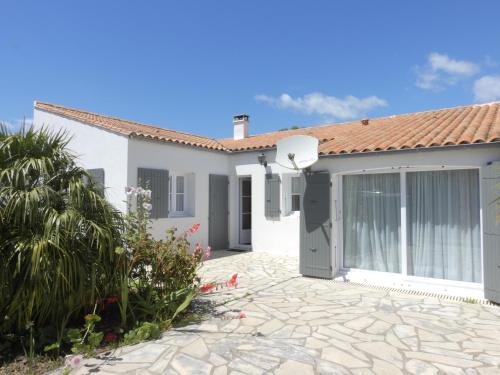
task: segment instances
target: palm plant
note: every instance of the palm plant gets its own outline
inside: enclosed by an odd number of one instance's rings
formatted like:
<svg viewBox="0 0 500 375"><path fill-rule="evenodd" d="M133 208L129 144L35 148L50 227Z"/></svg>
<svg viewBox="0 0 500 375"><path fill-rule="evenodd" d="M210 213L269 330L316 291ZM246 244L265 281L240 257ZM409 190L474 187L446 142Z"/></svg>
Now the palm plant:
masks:
<svg viewBox="0 0 500 375"><path fill-rule="evenodd" d="M43 129L38 131L31 129L13 134L0 126L0 332L18 332L28 325L38 327L58 324L60 333L71 316L88 310L99 298L116 292L121 275L120 257L114 250L120 245L121 215L105 199L101 191L85 170L76 165L74 156L66 149L69 139L64 133L51 133Z"/></svg>

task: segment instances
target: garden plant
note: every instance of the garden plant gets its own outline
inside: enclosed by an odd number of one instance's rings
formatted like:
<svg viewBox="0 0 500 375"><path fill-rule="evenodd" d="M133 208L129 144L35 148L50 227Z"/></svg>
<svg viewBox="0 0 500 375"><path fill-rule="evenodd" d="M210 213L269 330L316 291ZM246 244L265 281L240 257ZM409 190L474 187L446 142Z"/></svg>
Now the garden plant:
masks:
<svg viewBox="0 0 500 375"><path fill-rule="evenodd" d="M66 134L29 129L15 134L0 127L0 270L0 365L22 354L28 359L28 368L33 368L33 360L40 355L57 357L69 353L74 353L68 363L75 366L81 359L80 355L90 355L103 345L129 344L159 336L190 303L199 290L198 268L210 250L197 245L192 252L188 237L199 229L196 223L187 232L179 233L173 228L167 230L165 239L154 239L150 234L151 191L138 187L127 187L127 214L122 214L106 201L103 189L94 182L86 170L78 166L77 160L67 148L69 140Z"/></svg>

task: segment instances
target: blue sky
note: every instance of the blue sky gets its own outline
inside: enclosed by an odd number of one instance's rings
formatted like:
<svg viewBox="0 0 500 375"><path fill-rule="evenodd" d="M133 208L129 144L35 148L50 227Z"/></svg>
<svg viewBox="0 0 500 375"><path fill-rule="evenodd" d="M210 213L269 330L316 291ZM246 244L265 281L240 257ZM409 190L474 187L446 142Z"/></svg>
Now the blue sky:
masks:
<svg viewBox="0 0 500 375"><path fill-rule="evenodd" d="M213 137L226 137L232 134L232 115L246 111L251 117L250 134L266 132L296 125L302 126L403 113L481 102L500 100L500 2L496 1L254 1L105 1L101 0L53 1L1 0L0 5L0 120L14 124L23 117L31 118L33 101L37 99Z"/></svg>

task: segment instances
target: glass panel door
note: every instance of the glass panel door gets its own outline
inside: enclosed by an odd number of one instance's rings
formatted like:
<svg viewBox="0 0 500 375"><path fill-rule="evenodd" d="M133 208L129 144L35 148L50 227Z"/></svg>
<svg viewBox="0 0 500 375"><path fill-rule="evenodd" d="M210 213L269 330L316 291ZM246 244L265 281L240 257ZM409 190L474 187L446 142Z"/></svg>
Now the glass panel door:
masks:
<svg viewBox="0 0 500 375"><path fill-rule="evenodd" d="M251 244L251 203L252 199L251 188L251 178L241 178L240 181L240 244Z"/></svg>
<svg viewBox="0 0 500 375"><path fill-rule="evenodd" d="M401 210L400 195L400 173L388 173L386 174L349 175L343 177L343 225L344 267L396 273L401 272L400 248L400 214Z"/></svg>
<svg viewBox="0 0 500 375"><path fill-rule="evenodd" d="M479 201L479 179L478 170L454 170L450 171L407 172L407 227L408 275L472 282L481 282L480 214Z"/></svg>

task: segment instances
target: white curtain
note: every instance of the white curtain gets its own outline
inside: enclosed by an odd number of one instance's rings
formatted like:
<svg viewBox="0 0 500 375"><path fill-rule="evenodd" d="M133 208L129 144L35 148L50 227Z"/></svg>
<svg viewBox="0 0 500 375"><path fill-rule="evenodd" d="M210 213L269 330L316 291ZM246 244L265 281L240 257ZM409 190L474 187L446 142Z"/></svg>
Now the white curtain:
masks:
<svg viewBox="0 0 500 375"><path fill-rule="evenodd" d="M479 200L479 178L477 170L456 170L452 171L407 172L407 202L408 274L412 275L435 278L474 282L481 282L480 223Z"/></svg>
<svg viewBox="0 0 500 375"><path fill-rule="evenodd" d="M400 174L372 174L370 175L352 175L343 177L343 219L344 267L389 272L401 272L400 253Z"/></svg>

